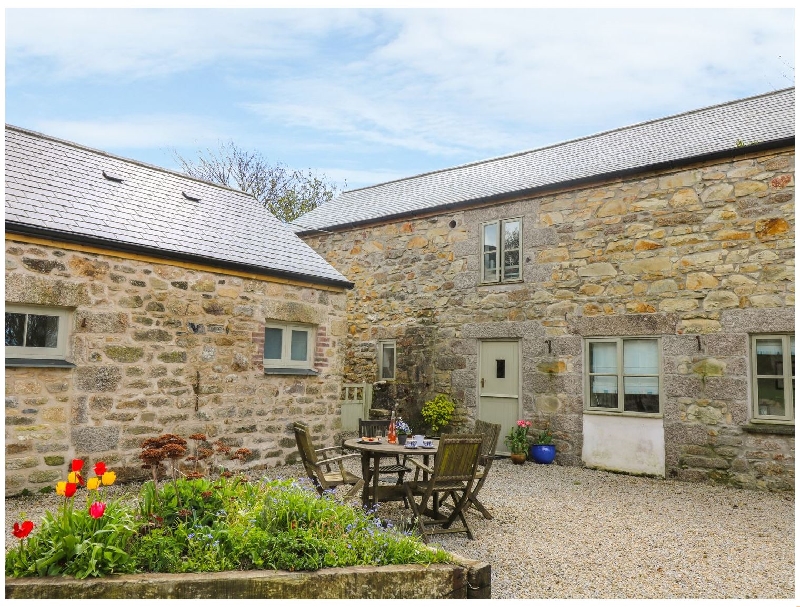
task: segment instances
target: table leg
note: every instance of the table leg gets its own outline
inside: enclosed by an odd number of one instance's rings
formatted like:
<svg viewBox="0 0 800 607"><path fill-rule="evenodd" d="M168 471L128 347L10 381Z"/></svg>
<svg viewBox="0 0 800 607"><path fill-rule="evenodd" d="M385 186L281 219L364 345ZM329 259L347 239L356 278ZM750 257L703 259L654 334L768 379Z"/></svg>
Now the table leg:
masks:
<svg viewBox="0 0 800 607"><path fill-rule="evenodd" d="M373 490L373 498L371 503L371 507L374 507L378 502L377 498L377 494L379 482L379 471L380 455L376 452L373 456L373 468L372 472Z"/></svg>
<svg viewBox="0 0 800 607"><path fill-rule="evenodd" d="M364 483L362 491L362 505L367 505L369 498L369 473L370 459L369 454L365 451L361 452L362 476L364 480Z"/></svg>

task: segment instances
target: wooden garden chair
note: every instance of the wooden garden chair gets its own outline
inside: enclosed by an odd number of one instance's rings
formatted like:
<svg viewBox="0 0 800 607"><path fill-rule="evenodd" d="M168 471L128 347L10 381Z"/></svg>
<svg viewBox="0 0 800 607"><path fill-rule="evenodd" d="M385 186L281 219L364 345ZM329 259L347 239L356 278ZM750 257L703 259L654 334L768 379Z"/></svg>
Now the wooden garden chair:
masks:
<svg viewBox="0 0 800 607"><path fill-rule="evenodd" d="M390 420L364 420L359 417L359 437L375 437L379 436L385 438L388 432ZM395 455L395 463L379 467L378 474L397 474L397 479L396 484L401 485L407 472L411 472L411 468L406 466L407 457L404 455L402 464L399 455ZM364 479L367 484L369 484L371 477Z"/></svg>
<svg viewBox="0 0 800 607"><path fill-rule="evenodd" d="M494 518L477 498L479 492L485 482L495 457L501 429L501 425L480 420L476 420L474 432L483 436L483 440L479 462L480 467L476 474L476 484L472 491L469 499L471 506L476 508L483 516L487 520Z"/></svg>
<svg viewBox="0 0 800 607"><path fill-rule="evenodd" d="M306 472L321 496L326 490L333 489L341 485L353 485L352 489L345 495L346 500L353 497L363 488L364 480L344 469L344 460L361 456L357 453L347 454L342 453L341 447L333 447L315 448L307 425L297 422L293 427L298 450Z"/></svg>
<svg viewBox="0 0 800 607"><path fill-rule="evenodd" d="M425 542L434 534L465 532L470 540L475 539L462 511L467 507L475 481L483 436L478 434L468 435L442 435L432 469L413 459L408 460L417 467L414 481L404 482L404 488L415 517L416 524ZM438 512L438 499L442 494L452 497L455 505L452 510L445 514ZM420 470L427 474L427 480L418 481ZM452 527L456 519L460 519L462 526ZM430 502L433 508L427 508ZM417 503L416 497L422 498Z"/></svg>

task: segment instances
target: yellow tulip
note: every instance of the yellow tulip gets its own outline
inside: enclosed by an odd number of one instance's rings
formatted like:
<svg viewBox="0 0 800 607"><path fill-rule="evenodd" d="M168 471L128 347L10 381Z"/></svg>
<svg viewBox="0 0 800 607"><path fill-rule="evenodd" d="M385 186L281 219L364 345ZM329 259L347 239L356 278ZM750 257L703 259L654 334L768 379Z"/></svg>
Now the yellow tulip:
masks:
<svg viewBox="0 0 800 607"><path fill-rule="evenodd" d="M116 474L112 471L106 471L102 476L102 481L103 485L108 486L112 485L116 479Z"/></svg>
<svg viewBox="0 0 800 607"><path fill-rule="evenodd" d="M73 483L80 484L80 475L76 472L70 472L68 475L68 482Z"/></svg>
<svg viewBox="0 0 800 607"><path fill-rule="evenodd" d="M87 480L87 489L91 490L95 490L99 488L100 484L100 478L96 477L92 477Z"/></svg>
<svg viewBox="0 0 800 607"><path fill-rule="evenodd" d="M61 481L63 482L58 482L56 486L56 494L61 496L65 496L66 484L68 483Z"/></svg>

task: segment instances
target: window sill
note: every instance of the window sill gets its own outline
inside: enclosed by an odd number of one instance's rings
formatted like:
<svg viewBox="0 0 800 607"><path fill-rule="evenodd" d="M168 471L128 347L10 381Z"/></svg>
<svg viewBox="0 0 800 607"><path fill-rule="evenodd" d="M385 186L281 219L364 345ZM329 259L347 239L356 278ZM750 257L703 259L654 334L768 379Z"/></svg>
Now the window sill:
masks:
<svg viewBox="0 0 800 607"><path fill-rule="evenodd" d="M296 368L264 368L264 375L290 375L313 376L319 375L318 371L312 369Z"/></svg>
<svg viewBox="0 0 800 607"><path fill-rule="evenodd" d="M5 358L5 367L27 367L50 368L76 368L75 364L62 359L38 359L16 358Z"/></svg>
<svg viewBox="0 0 800 607"><path fill-rule="evenodd" d="M663 415L659 413L628 412L624 412L615 410L610 411L604 410L587 409L582 412L586 415L615 416L632 417L662 419Z"/></svg>
<svg viewBox="0 0 800 607"><path fill-rule="evenodd" d="M781 435L794 436L795 432L794 424L789 423L751 423L742 426L742 430L749 433L758 434L764 434Z"/></svg>
<svg viewBox="0 0 800 607"><path fill-rule="evenodd" d="M479 282L477 286L481 287L497 286L510 285L524 283L524 279L517 279L513 280L502 281L488 282Z"/></svg>

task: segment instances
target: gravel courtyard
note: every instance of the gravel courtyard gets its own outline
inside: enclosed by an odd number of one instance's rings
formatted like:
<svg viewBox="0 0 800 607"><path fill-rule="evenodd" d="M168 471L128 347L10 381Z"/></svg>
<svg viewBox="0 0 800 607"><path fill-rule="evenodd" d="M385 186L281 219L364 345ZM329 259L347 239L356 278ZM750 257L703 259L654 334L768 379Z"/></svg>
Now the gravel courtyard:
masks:
<svg viewBox="0 0 800 607"><path fill-rule="evenodd" d="M791 599L795 598L794 533L794 495L790 493L768 493L612 474L574 467L544 466L529 462L515 467L507 458L496 461L480 497L495 519L486 521L473 510L468 515L476 539L470 542L464 534L438 536L445 549L492 564L492 597L500 599L593 598L598 599L693 598L716 599L750 598ZM17 541L9 531L22 512L37 524L44 510L57 508L58 498L54 495L5 499L6 548ZM377 514L394 520L411 512L398 503L382 505ZM304 476L299 465L274 469L274 476ZM134 488L114 487L117 493L130 493Z"/></svg>

